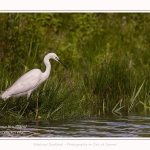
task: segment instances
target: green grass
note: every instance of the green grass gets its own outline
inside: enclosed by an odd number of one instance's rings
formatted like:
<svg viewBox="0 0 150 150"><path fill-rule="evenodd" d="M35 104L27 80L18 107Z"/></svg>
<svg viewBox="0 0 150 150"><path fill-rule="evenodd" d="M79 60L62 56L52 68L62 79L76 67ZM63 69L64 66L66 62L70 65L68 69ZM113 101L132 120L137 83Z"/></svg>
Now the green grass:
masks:
<svg viewBox="0 0 150 150"><path fill-rule="evenodd" d="M3 21L0 19L0 25L2 26L0 42L2 49L0 53L0 90L3 91L8 87L18 78L27 71L34 68L39 68L44 72L43 57L49 52L55 52L66 65L70 69L66 70L56 62L52 61L52 68L50 76L47 81L31 94L30 100L30 104L38 113L41 119L55 119L76 118L88 116L128 115L132 113L141 114L149 113L150 109L150 43L149 20L150 14L126 13L116 13L100 14L88 13L56 14L48 13L42 14L0 14ZM23 113L26 103L26 97L11 98L7 101L0 100L0 119L25 119L27 116ZM30 111L27 117L35 119L35 115ZM4 31L7 31L7 37Z"/></svg>

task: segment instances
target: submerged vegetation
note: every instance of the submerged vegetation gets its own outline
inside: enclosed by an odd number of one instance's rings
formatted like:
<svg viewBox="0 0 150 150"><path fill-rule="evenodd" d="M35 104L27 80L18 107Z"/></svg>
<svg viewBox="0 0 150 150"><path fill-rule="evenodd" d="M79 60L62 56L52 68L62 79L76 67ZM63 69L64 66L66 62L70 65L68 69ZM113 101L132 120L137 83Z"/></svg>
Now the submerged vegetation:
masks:
<svg viewBox="0 0 150 150"><path fill-rule="evenodd" d="M43 63L43 59L46 54L50 52L55 52L66 65L70 69L66 70L56 62L52 61L52 68L50 76L46 82L33 92L30 98L30 104L38 113L42 119L58 119L80 117L89 116L126 115L132 113L149 113L150 107L150 26L150 13L26 13L1 13L0 16L0 76L0 90L2 91L9 87L13 82L26 72L34 68L40 68L43 72L45 68ZM17 119L23 119L27 116L24 113L26 97L21 97L17 98L11 98L5 102L0 98L0 118ZM28 115L29 118L34 118L35 116L31 111Z"/></svg>

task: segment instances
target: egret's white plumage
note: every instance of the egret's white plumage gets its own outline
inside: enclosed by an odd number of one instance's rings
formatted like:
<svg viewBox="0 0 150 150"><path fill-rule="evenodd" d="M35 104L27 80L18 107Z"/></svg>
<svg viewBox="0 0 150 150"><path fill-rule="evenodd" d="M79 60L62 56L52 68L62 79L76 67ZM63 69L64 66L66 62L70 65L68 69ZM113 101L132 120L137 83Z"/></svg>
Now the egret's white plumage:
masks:
<svg viewBox="0 0 150 150"><path fill-rule="evenodd" d="M49 77L51 69L51 65L49 61L49 59L53 59L57 61L63 65L65 67L66 67L59 59L57 55L54 53L48 53L44 58L44 63L46 67L46 68L45 72L43 72L39 69L34 69L28 72L23 75L11 86L2 93L1 93L0 97L4 100L6 100L11 97L16 97L24 95L27 95L27 102L28 100L28 99L33 90L34 90L43 82Z"/></svg>

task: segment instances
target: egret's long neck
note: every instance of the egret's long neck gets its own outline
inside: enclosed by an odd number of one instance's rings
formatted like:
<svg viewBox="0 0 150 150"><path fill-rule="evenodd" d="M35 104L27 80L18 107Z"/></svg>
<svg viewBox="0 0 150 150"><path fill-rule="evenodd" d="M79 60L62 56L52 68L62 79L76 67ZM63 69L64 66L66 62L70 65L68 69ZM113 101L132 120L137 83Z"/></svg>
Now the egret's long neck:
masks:
<svg viewBox="0 0 150 150"><path fill-rule="evenodd" d="M45 77L45 81L47 79L50 74L51 69L51 65L49 59L50 59L48 55L47 54L44 58L44 63L46 67L46 69L44 73L43 72L43 76Z"/></svg>

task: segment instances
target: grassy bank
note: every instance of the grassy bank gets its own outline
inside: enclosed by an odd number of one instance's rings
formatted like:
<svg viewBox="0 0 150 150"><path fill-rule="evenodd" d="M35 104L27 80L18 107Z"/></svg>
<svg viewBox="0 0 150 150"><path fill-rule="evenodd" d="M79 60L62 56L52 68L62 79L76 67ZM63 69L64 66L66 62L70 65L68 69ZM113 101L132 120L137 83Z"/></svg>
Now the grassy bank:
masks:
<svg viewBox="0 0 150 150"><path fill-rule="evenodd" d="M70 69L66 70L56 62L52 61L52 70L49 79L36 90L32 94L30 98L30 105L35 108L41 118L48 119L57 119L90 116L126 115L133 113L139 114L142 113L149 113L150 103L150 49L150 34L149 30L150 20L150 14L146 13L137 14L119 13L77 13L57 13L23 14L9 14L0 14L1 18L0 23L1 27L0 31L1 35L0 40L0 90L3 91L15 81L19 77L27 71L34 68L40 68L43 72L45 68L43 61L44 55L50 52L55 52L66 65ZM5 102L0 99L0 118L23 119L26 117L23 113L25 107L26 97L12 98ZM36 117L30 112L28 118Z"/></svg>

